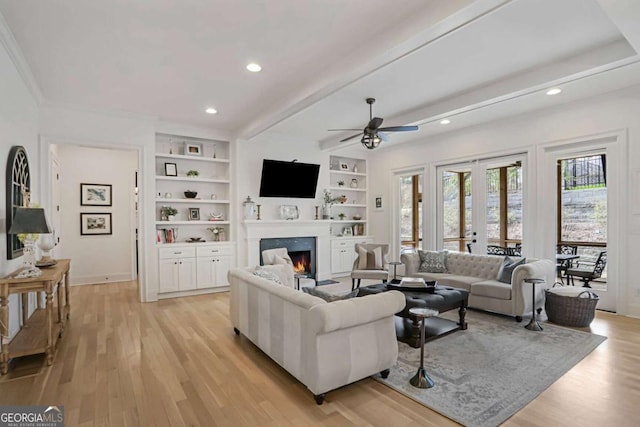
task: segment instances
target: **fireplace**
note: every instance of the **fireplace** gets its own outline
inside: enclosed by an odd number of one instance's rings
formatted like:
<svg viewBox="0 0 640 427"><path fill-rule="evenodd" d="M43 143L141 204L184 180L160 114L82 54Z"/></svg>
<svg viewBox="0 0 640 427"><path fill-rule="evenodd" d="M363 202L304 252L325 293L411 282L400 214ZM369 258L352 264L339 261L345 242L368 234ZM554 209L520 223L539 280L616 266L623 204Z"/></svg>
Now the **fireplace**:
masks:
<svg viewBox="0 0 640 427"><path fill-rule="evenodd" d="M260 251L260 264L263 265L262 252L263 250L279 248L286 248L288 253L294 264L294 271L298 274L304 275L310 278L316 279L316 237L293 237L291 238L268 238L260 239L259 249Z"/></svg>

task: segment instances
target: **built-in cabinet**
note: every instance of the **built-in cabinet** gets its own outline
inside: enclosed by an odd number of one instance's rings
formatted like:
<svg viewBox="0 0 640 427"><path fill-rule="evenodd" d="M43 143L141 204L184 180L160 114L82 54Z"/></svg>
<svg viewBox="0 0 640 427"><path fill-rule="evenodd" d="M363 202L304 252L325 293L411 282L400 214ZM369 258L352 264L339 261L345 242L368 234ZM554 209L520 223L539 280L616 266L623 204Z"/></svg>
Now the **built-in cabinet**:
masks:
<svg viewBox="0 0 640 427"><path fill-rule="evenodd" d="M225 289L228 285L227 274L230 268L235 265L235 244L229 241L231 234L231 150L228 142L165 134L156 134L156 169L156 222L159 274L159 298L179 296Z"/></svg>
<svg viewBox="0 0 640 427"><path fill-rule="evenodd" d="M332 221L332 236L364 236L367 232L367 167L366 160L336 156L330 156L330 169L329 177L330 181L328 189L333 197L341 197L340 201L331 205L329 214Z"/></svg>
<svg viewBox="0 0 640 427"><path fill-rule="evenodd" d="M365 236L361 237L349 238L333 238L331 241L331 274L337 276L344 275L352 271L353 264L356 256L355 251L355 245L358 243L373 243L373 238Z"/></svg>

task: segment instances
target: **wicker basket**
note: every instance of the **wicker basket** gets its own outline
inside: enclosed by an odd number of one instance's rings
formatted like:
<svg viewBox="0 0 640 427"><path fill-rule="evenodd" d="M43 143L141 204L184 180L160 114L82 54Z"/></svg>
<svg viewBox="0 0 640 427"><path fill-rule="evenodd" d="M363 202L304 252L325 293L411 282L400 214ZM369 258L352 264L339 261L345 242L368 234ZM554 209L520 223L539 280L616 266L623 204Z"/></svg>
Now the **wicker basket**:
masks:
<svg viewBox="0 0 640 427"><path fill-rule="evenodd" d="M545 303L545 308L549 321L563 326L580 327L587 327L593 320L597 303L599 299L598 295L590 291L586 290L580 292L577 288L575 294L570 296L562 295L557 294L548 290L545 291L546 298ZM583 294L588 297L582 297Z"/></svg>

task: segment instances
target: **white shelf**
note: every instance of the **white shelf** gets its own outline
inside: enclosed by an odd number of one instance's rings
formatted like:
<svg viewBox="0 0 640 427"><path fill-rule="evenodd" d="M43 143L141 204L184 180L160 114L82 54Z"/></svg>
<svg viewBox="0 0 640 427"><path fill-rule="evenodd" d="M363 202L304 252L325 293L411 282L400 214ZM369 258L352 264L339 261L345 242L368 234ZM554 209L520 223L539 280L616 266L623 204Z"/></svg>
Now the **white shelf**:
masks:
<svg viewBox="0 0 640 427"><path fill-rule="evenodd" d="M230 204L230 200L207 199L165 199L159 198L161 199L156 199L156 203L174 203L195 204Z"/></svg>
<svg viewBox="0 0 640 427"><path fill-rule="evenodd" d="M356 172L347 171L337 170L333 170L333 169L329 171L333 174L338 174L345 175L362 177L366 177L367 175L366 173Z"/></svg>
<svg viewBox="0 0 640 427"><path fill-rule="evenodd" d="M364 224L368 221L364 220L350 220L346 219L344 220L330 220L334 223L347 223L351 224L356 223L362 223Z"/></svg>
<svg viewBox="0 0 640 427"><path fill-rule="evenodd" d="M167 225L210 225L212 226L217 225L221 225L230 224L230 221L209 221L205 220L198 221L192 220L190 221L156 221L156 226Z"/></svg>
<svg viewBox="0 0 640 427"><path fill-rule="evenodd" d="M330 187L329 190L332 191L345 191L362 192L366 192L366 189L362 188L355 188L344 186L342 187Z"/></svg>
<svg viewBox="0 0 640 427"><path fill-rule="evenodd" d="M196 183L200 182L205 183L212 183L229 184L230 180L226 179L208 178L200 178L184 177L162 176L156 176L156 180L173 181L192 182Z"/></svg>
<svg viewBox="0 0 640 427"><path fill-rule="evenodd" d="M217 163L229 164L230 163L229 159L207 158L208 157L186 155L157 153L155 158L163 158L181 160L188 160L204 162Z"/></svg>

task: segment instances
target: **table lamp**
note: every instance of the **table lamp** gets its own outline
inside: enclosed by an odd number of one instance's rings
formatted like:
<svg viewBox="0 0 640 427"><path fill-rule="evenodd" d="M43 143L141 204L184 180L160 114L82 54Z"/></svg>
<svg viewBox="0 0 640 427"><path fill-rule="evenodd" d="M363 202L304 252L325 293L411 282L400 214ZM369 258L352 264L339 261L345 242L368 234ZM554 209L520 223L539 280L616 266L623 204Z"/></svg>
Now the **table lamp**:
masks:
<svg viewBox="0 0 640 427"><path fill-rule="evenodd" d="M42 274L41 270L35 266L35 256L34 249L35 239L33 234L37 234L50 233L51 231L44 214L44 209L40 208L34 208L20 207L16 209L11 227L7 234L25 234L24 245L24 254L23 265L25 268L16 278L38 277Z"/></svg>

